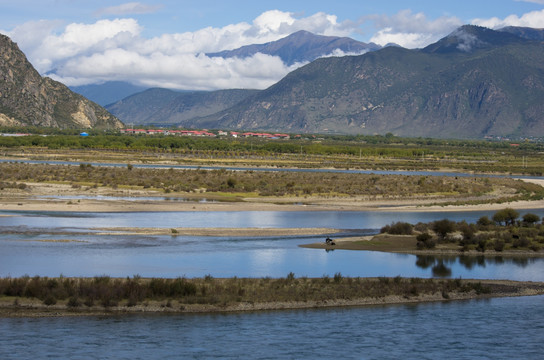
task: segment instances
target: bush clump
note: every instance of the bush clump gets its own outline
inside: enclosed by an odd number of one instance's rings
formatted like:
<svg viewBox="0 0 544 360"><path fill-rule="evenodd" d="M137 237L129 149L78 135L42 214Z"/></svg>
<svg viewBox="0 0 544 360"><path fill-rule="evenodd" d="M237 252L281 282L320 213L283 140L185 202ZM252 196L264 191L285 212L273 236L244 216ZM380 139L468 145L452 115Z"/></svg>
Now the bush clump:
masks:
<svg viewBox="0 0 544 360"><path fill-rule="evenodd" d="M425 232L420 234L416 237L417 243L417 249L431 249L435 248L436 244L436 242L433 238L429 233Z"/></svg>
<svg viewBox="0 0 544 360"><path fill-rule="evenodd" d="M396 222L389 225L387 225L381 228L381 233L386 233L396 235L412 235L413 233L413 225L405 222Z"/></svg>

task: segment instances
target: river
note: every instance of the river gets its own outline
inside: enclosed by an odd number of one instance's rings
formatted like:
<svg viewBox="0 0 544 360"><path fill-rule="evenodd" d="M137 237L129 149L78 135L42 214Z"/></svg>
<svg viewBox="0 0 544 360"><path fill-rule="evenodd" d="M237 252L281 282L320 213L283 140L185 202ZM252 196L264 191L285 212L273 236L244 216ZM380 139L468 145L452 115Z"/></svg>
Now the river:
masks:
<svg viewBox="0 0 544 360"><path fill-rule="evenodd" d="M310 310L277 311L250 313L192 315L137 315L75 318L20 318L0 319L0 359L72 358L76 359L335 359L540 359L542 355L542 340L544 336L543 296L409 305L400 305Z"/></svg>
<svg viewBox="0 0 544 360"><path fill-rule="evenodd" d="M218 237L159 235L94 235L99 227L148 227L171 228L197 227L266 228L320 227L345 229L341 236L376 234L381 227L394 221L425 222L446 218L473 222L483 215L491 216L493 212L356 212L306 211L284 212L280 211L258 212L173 212L91 213L13 211L2 211L0 215L0 226L4 232L0 235L0 276L93 276L105 274L116 277L139 275L146 277L202 277L209 274L215 277L282 277L291 272L298 276L318 277L340 273L345 276L383 276L476 278L544 281L544 262L542 258L526 259L455 257L417 257L413 255L338 250L327 252L323 250L300 248L301 244L322 242L325 237L307 236ZM544 209L525 210L544 217Z"/></svg>
<svg viewBox="0 0 544 360"><path fill-rule="evenodd" d="M331 359L431 359L444 358L467 359L540 359L544 335L544 296L437 303L310 310L297 310L226 314L180 315L140 315L64 318L0 318L0 359L66 358L77 359L213 359ZM537 259L426 257L373 252L333 251L299 248L299 244L324 240L313 236L266 237L133 236L117 235L100 236L92 233L99 227L260 227L264 228L325 227L345 229L345 234L369 234L394 221L425 222L445 218L473 221L490 212L418 213L377 212L278 212L88 213L5 211L0 213L0 276L40 275L45 276L92 276L104 274L112 276L200 277L209 274L215 277L240 276L259 277L263 276L282 277L293 271L296 276L331 276L338 272L345 276L380 276L489 278L544 281L544 261ZM544 209L526 210L544 216Z"/></svg>

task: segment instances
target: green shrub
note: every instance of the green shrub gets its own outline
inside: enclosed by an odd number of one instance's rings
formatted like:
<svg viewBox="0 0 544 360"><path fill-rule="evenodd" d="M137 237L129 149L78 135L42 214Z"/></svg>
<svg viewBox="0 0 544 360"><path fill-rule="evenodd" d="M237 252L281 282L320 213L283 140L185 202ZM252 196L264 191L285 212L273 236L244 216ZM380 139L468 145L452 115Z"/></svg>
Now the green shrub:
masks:
<svg viewBox="0 0 544 360"><path fill-rule="evenodd" d="M540 221L540 217L538 215L530 213L527 213L522 217L524 225L531 226L532 226Z"/></svg>
<svg viewBox="0 0 544 360"><path fill-rule="evenodd" d="M447 219L442 219L444 220L435 221L432 225L432 230L436 232L436 233L441 239L445 239L448 233L454 232L456 229L456 223Z"/></svg>
<svg viewBox="0 0 544 360"><path fill-rule="evenodd" d="M48 305L46 306L55 305L57 303L57 299L53 296L51 295L47 295L45 299L43 300L43 304Z"/></svg>
<svg viewBox="0 0 544 360"><path fill-rule="evenodd" d="M493 221L500 225L504 224L505 226L510 225L514 225L516 220L519 216L519 213L515 210L511 208L507 208L500 210L493 215Z"/></svg>
<svg viewBox="0 0 544 360"><path fill-rule="evenodd" d="M295 274L292 272L291 272L287 275L286 279L289 281L291 281L295 279Z"/></svg>
<svg viewBox="0 0 544 360"><path fill-rule="evenodd" d="M505 244L504 240L500 239L496 239L494 242L494 250L498 252L502 252L504 250Z"/></svg>
<svg viewBox="0 0 544 360"><path fill-rule="evenodd" d="M486 216L481 216L477 222L477 225L481 227L486 227L491 225L494 223Z"/></svg>
<svg viewBox="0 0 544 360"><path fill-rule="evenodd" d="M411 235L413 232L413 225L410 224L405 222L398 222L382 227L381 232L382 233L387 233L397 235Z"/></svg>
<svg viewBox="0 0 544 360"><path fill-rule="evenodd" d="M422 249L431 249L435 247L436 246L436 242L430 234L425 232L420 234L416 237L417 242L416 245L417 249L421 250Z"/></svg>
<svg viewBox="0 0 544 360"><path fill-rule="evenodd" d="M78 297L74 297L76 296L72 297L71 297L67 303L67 306L71 308L73 308L80 307L82 304Z"/></svg>

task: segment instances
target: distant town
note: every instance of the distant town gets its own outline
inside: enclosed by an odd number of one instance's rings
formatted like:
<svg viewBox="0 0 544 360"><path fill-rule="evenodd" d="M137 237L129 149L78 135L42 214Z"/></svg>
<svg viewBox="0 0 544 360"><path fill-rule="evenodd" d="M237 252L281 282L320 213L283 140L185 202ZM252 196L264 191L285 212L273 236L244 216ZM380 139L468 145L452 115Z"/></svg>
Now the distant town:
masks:
<svg viewBox="0 0 544 360"><path fill-rule="evenodd" d="M242 132L219 130L209 130L205 129L199 130L180 130L168 129L146 128L124 128L118 130L120 134L131 135L179 136L221 138L221 137L242 138L257 138L275 140L304 139L322 140L323 138L319 136L307 134L304 135L296 134L297 135L282 133L250 132ZM479 140L495 142L510 142L514 141L519 142L541 143L544 142L544 138L540 137L513 137L488 135ZM0 136L7 137L17 137L37 135L33 133L19 132L3 132ZM89 132L83 131L78 134L81 136L89 136ZM510 146L520 146L515 143ZM40 134L40 136L49 136L45 134Z"/></svg>
<svg viewBox="0 0 544 360"><path fill-rule="evenodd" d="M126 128L119 131L124 134L134 134L161 135L184 136L216 137L219 136L228 136L236 138L250 138L252 137L274 139L289 139L292 137L288 134L277 133L275 134L256 132L239 132L231 131L229 132L221 130L217 131L217 134L206 130L178 130L156 129L138 129Z"/></svg>

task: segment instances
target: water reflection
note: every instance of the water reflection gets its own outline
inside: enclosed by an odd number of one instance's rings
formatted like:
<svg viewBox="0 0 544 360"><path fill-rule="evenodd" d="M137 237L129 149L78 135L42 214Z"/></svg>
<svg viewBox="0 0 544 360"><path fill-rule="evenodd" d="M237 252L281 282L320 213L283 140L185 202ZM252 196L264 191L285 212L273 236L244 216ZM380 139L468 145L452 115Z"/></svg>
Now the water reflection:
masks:
<svg viewBox="0 0 544 360"><path fill-rule="evenodd" d="M452 277L452 269L457 263L467 270L472 270L477 267L481 268L485 268L490 265L494 266L498 266L507 264L511 264L521 268L527 268L530 264L534 264L539 259L535 258L513 257L506 258L502 256L487 257L483 255L473 256L464 255L456 256L448 256L420 255L416 255L415 265L420 268L426 270L431 269L433 276L438 277Z"/></svg>
<svg viewBox="0 0 544 360"><path fill-rule="evenodd" d="M431 268L434 277L451 277L452 273L451 267L446 266L446 263L456 261L449 258L438 258L434 256L430 255L417 255L415 265L421 268L426 269Z"/></svg>

